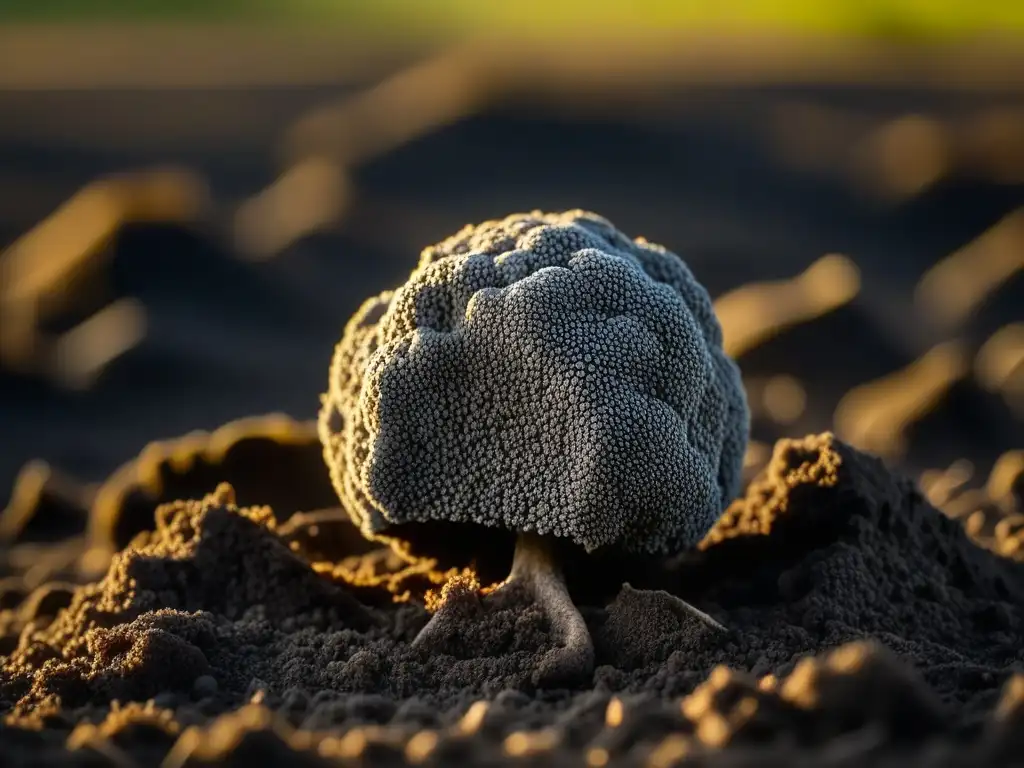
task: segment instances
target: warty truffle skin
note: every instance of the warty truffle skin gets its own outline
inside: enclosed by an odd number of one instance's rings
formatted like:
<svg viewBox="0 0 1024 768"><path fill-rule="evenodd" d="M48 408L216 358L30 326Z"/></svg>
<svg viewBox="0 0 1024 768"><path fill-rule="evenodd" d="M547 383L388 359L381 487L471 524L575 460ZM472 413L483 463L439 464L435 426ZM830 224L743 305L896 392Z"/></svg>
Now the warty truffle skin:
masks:
<svg viewBox="0 0 1024 768"><path fill-rule="evenodd" d="M469 227L425 251L405 285L368 300L349 321L334 356L319 423L327 463L343 505L367 537L403 539L403 526L431 521L466 523L567 538L589 551L610 548L633 553L666 554L697 544L738 491L750 415L738 369L722 348L722 334L708 294L681 258L658 245L628 238L601 216L578 210L552 214L519 214Z"/></svg>

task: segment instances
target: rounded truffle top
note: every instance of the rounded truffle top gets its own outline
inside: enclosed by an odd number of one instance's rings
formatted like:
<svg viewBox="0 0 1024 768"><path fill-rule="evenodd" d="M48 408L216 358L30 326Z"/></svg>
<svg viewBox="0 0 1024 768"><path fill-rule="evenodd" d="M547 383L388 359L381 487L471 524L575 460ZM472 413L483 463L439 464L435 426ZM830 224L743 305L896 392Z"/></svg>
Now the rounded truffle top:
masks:
<svg viewBox="0 0 1024 768"><path fill-rule="evenodd" d="M368 537L411 542L421 554L442 555L452 540L451 524L475 525L508 532L529 531L565 538L590 551L609 548L634 553L669 553L697 544L738 491L750 415L737 366L723 353L721 331L708 294L681 258L657 245L628 238L602 217L579 210L553 214L519 214L469 227L425 251L405 285L367 300L347 325L334 356L319 423L327 464L344 507Z"/></svg>

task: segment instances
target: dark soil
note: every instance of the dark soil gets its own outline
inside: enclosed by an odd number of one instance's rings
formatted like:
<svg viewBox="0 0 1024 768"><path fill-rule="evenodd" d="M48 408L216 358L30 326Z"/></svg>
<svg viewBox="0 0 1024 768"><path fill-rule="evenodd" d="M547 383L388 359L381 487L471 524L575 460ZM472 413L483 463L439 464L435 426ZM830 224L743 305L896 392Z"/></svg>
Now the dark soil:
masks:
<svg viewBox="0 0 1024 768"><path fill-rule="evenodd" d="M769 464L729 509L698 551L664 563L595 576L594 583L620 582L616 593L580 589L581 606L597 645L596 670L567 689L536 690L530 672L551 643L542 613L514 591L479 598L461 588L448 597L466 600L440 653L414 650L409 641L428 619L423 593L441 579L425 565L404 572L395 558L366 548L337 514L275 516L268 507L238 507L273 467L306 448L296 432L248 453L250 466L202 500L162 503L151 526L114 554L108 537L146 491L137 486L116 505L82 510L108 519L54 545L15 544L12 550L78 545L79 560L108 559L104 576L81 586L51 580L25 594L12 586L27 575L9 563L0 641L6 655L0 681L4 722L0 743L5 765L27 765L60 758L85 765L200 764L329 764L348 757L364 764L484 764L514 756L548 764L668 764L684 755L714 765L1006 764L1024 751L1024 564L984 548L922 497L915 484L827 434L778 442ZM207 465L192 458L165 475L162 491L149 490L153 500L195 484ZM41 493L18 511L24 532L67 510ZM687 600L728 626L723 636L691 618L673 595ZM255 440L238 431L223 460ZM281 485L274 498L286 497L293 487Z"/></svg>

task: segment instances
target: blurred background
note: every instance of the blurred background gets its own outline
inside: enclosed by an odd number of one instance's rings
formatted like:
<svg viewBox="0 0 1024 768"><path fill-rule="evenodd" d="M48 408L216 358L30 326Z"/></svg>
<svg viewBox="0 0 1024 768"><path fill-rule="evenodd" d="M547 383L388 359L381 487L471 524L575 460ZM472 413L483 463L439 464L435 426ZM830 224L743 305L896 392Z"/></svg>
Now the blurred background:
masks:
<svg viewBox="0 0 1024 768"><path fill-rule="evenodd" d="M1024 443L1024 4L991 0L868 0L731 3L414 0L177 0L0 0L0 489L10 489L25 463L37 459L86 484L100 481L150 441L217 427L242 416L280 411L300 421L314 419L335 341L362 298L401 283L422 249L469 223L525 210L587 208L682 255L715 297L729 350L742 366L755 419L751 463L760 461L775 437L829 429L918 476L985 477L1001 456L1019 464Z"/></svg>

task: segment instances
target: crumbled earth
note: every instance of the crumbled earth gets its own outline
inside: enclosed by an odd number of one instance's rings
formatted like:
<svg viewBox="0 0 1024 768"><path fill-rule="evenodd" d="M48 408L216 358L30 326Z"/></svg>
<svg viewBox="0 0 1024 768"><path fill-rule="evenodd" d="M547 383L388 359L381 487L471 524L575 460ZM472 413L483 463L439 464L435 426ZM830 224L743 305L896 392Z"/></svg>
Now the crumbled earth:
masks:
<svg viewBox="0 0 1024 768"><path fill-rule="evenodd" d="M1024 754L1024 567L1019 526L1003 525L995 546L986 547L927 501L914 483L828 434L778 442L771 460L696 550L661 563L576 570L574 594L594 636L598 661L591 677L566 690L535 690L529 672L551 643L543 614L513 590L490 594L467 574L438 573L429 562L409 565L386 551L362 549L343 515L238 505L268 466L304 448L293 439L251 454L252 469L198 500L166 501L178 485L189 486L187 460L147 497L160 504L148 526L141 526L137 492L130 508L134 537L111 555L111 531L125 531L108 497L103 526L88 525L98 507L82 497L81 531L58 543L13 540L5 550L1 603L0 760L5 766L37 765L58 759L81 765L174 765L491 764L511 760L568 765L1010 765ZM414 650L409 643L429 617L423 601L443 600L460 600L443 653ZM50 512L74 521L67 495L39 492L15 511L23 533ZM22 562L61 546L66 554L44 583ZM723 636L694 618L676 598L685 599L729 628ZM92 581L81 578L101 561L107 570Z"/></svg>

